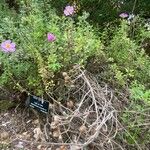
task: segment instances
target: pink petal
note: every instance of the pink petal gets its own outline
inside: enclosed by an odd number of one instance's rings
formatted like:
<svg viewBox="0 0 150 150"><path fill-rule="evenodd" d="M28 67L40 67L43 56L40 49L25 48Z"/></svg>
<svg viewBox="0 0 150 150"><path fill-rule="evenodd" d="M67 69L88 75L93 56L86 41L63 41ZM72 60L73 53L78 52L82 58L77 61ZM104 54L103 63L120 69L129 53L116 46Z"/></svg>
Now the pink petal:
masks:
<svg viewBox="0 0 150 150"><path fill-rule="evenodd" d="M1 42L1 47L4 48L5 48L6 43L5 45L4 41L2 44Z"/></svg>
<svg viewBox="0 0 150 150"><path fill-rule="evenodd" d="M69 9L70 12L73 12L74 11L74 7L72 5Z"/></svg>
<svg viewBox="0 0 150 150"><path fill-rule="evenodd" d="M71 6L66 6L65 8L66 10L71 8L69 7Z"/></svg>
<svg viewBox="0 0 150 150"><path fill-rule="evenodd" d="M64 13L67 17L69 14L70 13L66 10L64 10Z"/></svg>
<svg viewBox="0 0 150 150"><path fill-rule="evenodd" d="M11 43L11 47L14 48L16 47L16 44L15 43Z"/></svg>
<svg viewBox="0 0 150 150"><path fill-rule="evenodd" d="M10 50L9 48L9 52L15 52L16 49L15 48L11 48Z"/></svg>
<svg viewBox="0 0 150 150"><path fill-rule="evenodd" d="M12 43L11 42L11 40L7 40L3 43L8 44Z"/></svg>
<svg viewBox="0 0 150 150"><path fill-rule="evenodd" d="M8 51L9 53L9 50L4 48L3 47L2 51L7 53Z"/></svg>
<svg viewBox="0 0 150 150"><path fill-rule="evenodd" d="M47 36L48 41L50 41L51 42L56 40L56 38L54 34L50 33L48 33Z"/></svg>

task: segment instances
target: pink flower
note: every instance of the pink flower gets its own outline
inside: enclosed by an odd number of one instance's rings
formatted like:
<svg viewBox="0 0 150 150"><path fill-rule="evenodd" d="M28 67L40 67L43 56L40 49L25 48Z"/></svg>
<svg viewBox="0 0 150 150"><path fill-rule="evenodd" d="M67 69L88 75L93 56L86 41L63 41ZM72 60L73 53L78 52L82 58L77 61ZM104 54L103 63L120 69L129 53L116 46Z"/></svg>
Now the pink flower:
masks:
<svg viewBox="0 0 150 150"><path fill-rule="evenodd" d="M126 13L121 13L119 16L124 19L128 17L128 14Z"/></svg>
<svg viewBox="0 0 150 150"><path fill-rule="evenodd" d="M64 10L64 15L67 16L73 15L75 11L73 6L66 6Z"/></svg>
<svg viewBox="0 0 150 150"><path fill-rule="evenodd" d="M2 51L7 53L12 52L14 52L16 50L16 46L15 43L12 43L11 40L7 40L1 43L1 47Z"/></svg>
<svg viewBox="0 0 150 150"><path fill-rule="evenodd" d="M48 33L47 36L48 41L51 42L55 41L56 40L56 36L54 34L50 33Z"/></svg>

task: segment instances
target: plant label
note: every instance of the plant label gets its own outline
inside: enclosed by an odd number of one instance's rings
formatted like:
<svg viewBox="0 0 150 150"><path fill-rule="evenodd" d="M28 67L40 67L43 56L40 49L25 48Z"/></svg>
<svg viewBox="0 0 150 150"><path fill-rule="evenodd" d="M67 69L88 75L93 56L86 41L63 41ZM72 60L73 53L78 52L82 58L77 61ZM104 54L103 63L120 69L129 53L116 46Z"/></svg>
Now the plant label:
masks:
<svg viewBox="0 0 150 150"><path fill-rule="evenodd" d="M29 101L29 106L37 110L38 111L45 113L48 113L49 107L49 102L38 97L31 95L30 94L28 99Z"/></svg>

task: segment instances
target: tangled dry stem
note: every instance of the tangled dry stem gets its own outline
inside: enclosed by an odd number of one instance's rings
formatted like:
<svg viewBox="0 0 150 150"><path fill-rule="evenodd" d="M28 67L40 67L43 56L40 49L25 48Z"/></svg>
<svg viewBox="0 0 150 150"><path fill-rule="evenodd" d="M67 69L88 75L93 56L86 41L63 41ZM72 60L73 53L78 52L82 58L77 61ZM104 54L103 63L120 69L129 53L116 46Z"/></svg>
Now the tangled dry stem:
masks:
<svg viewBox="0 0 150 150"><path fill-rule="evenodd" d="M119 121L118 117L121 112L118 108L118 102L122 99L127 97L121 93L121 98L117 99L113 90L105 83L99 83L97 79L93 75L77 66L67 75L67 81L63 87L62 85L55 91L58 95L58 98L55 100L51 93L47 93L54 103L50 105L50 109L48 113L44 122L44 124L40 129L38 125L34 131L35 137L34 135L35 141L22 138L18 137L17 132L13 129L14 136L12 139L11 143L16 140L20 140L26 143L30 143L45 145L53 150L88 150L102 150L100 149L108 150L119 149L124 150L126 141L122 141L124 144L121 145L117 139L116 141L116 135L122 132L126 132L132 139L132 137L128 131ZM24 116L27 114L20 115L22 122L21 126L23 126L26 132L26 125ZM149 126L149 119L143 124L138 124L146 127ZM148 116L149 109L144 111L141 115ZM142 149L138 143L134 140L137 149L141 150ZM136 114L141 112L128 111L128 113ZM2 129L5 130L7 125L4 125L6 127ZM1 125L3 128L3 124Z"/></svg>
<svg viewBox="0 0 150 150"><path fill-rule="evenodd" d="M107 85L101 86L95 78L85 71L83 71L80 67L76 67L74 71L74 75L70 77L73 85L67 93L69 95L75 98L73 103L74 103L73 107L69 108L63 105L56 100L49 94L52 100L59 105L59 112L57 107L52 107L51 113L53 112L52 116L54 116L58 119L53 118L53 120L51 123L51 130L58 131L58 143L55 143L55 145L66 145L71 147L68 149L82 149L90 146L96 149L103 149L101 148L109 149L113 149L114 145L116 145L122 149L124 149L112 139L114 139L118 131L118 125L117 112L113 106L112 101L114 98L113 92L109 89ZM48 134L46 131L46 126L48 123L45 126L45 134L48 139ZM52 126L53 123L53 128Z"/></svg>

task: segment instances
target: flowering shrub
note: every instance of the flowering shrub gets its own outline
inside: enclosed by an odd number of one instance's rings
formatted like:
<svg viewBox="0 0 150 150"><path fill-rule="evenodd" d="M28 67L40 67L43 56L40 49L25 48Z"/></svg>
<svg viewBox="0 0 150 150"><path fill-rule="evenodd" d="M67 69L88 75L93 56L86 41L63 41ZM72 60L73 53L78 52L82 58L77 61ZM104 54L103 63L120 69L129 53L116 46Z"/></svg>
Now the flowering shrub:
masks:
<svg viewBox="0 0 150 150"><path fill-rule="evenodd" d="M146 68L149 66L149 62L143 51L137 43L130 39L129 35L128 35L130 28L126 20L123 20L120 28L118 28L116 32L112 31L114 36L111 36L111 40L107 40L110 38L104 33L102 38L107 37L104 42L104 44L108 42L106 47L101 43L100 39L95 33L91 25L86 20L89 14L85 13L75 19L71 17L74 14L74 6L66 6L60 17L56 15L49 5L47 5L47 15L45 15L45 5L41 3L40 7L36 1L29 4L31 10L30 14L26 8L26 4L22 2L21 8L23 11L17 15L18 19L16 21L16 15L10 19L10 15L6 16L2 16L3 33L1 39L2 44L0 50L9 52L15 50L15 45L9 41L8 45L2 42L6 39L13 39L17 46L16 52L6 56L2 53L0 53L2 64L1 85L8 83L14 84L14 80L10 79L9 73L14 76L15 82L17 82L25 88L40 94L43 93L44 89L52 89L55 83L54 78L63 70L67 71L75 64L87 65L87 61L94 56L100 56L106 59L106 56L102 49L108 50L108 63L111 58L113 63L107 67L111 68L108 72L105 70L106 75L103 77L116 79L120 85L125 85L126 83L135 79L140 79L142 84L148 83L149 76ZM148 33L142 30L141 32L141 36L146 35L147 38ZM127 17L128 13L122 13L122 17ZM98 62L105 63L103 59L99 59ZM5 68L9 66L9 71ZM76 23L75 20L79 20ZM15 25L19 23L19 26ZM69 15L70 17L65 17Z"/></svg>
<svg viewBox="0 0 150 150"><path fill-rule="evenodd" d="M7 35L7 38L11 38L12 40L13 36L17 46L16 52L11 55L7 56L1 53L0 52L0 56L2 59L3 69L2 67L3 72L0 77L2 77L0 81L3 86L8 84L14 88L20 90L25 89L29 91L32 91L38 95L42 95L46 91L52 90L56 83L54 78L57 78L57 74L60 74L61 71L66 71L72 68L74 65L79 64L85 66L89 57L96 55L103 55L102 48L103 47L98 37L94 32L92 26L90 26L86 20L88 16L87 12L82 14L84 15L78 17L78 22L75 23L74 19L71 16L74 12L74 8L71 6L66 6L64 12L59 18L52 9L46 17L44 14L44 8L42 4L39 7L38 2L31 2L30 5L30 13L27 12L26 7L24 3L22 3L22 10L25 11L18 15L18 20L16 21L20 24L17 28L14 20L13 26L16 28L17 32L12 32L11 29L7 29L7 33L3 33L2 42ZM2 43L3 51L5 47L5 49L11 51L15 50L15 45L9 41L9 43ZM5 21L3 22L8 26L13 23L9 21ZM8 20L7 17L4 19ZM70 17L65 17L69 15Z"/></svg>

